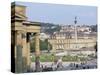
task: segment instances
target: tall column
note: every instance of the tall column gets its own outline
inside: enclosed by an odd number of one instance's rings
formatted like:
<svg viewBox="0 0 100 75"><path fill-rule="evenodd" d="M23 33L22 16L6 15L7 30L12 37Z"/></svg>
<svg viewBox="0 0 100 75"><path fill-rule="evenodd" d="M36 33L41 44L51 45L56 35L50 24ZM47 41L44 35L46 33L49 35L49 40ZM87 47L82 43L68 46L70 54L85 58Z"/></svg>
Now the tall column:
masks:
<svg viewBox="0 0 100 75"><path fill-rule="evenodd" d="M40 52L39 39L39 33L36 33L35 36L35 66L36 72L39 72L40 70Z"/></svg>
<svg viewBox="0 0 100 75"><path fill-rule="evenodd" d="M16 31L16 32L15 36L16 34L15 38L16 37L15 41L16 39L15 48L16 52L14 53L16 53L15 66L15 72L20 73L22 72L22 36L21 31Z"/></svg>
<svg viewBox="0 0 100 75"><path fill-rule="evenodd" d="M68 51L70 48L70 38L68 36Z"/></svg>
<svg viewBox="0 0 100 75"><path fill-rule="evenodd" d="M15 40L14 50L15 56L14 54L15 60L15 72L17 72L17 62L16 57L17 59L17 53L16 55L17 51L17 48L16 50L17 44L17 32L15 30L15 35L14 39L15 37L14 42Z"/></svg>
<svg viewBox="0 0 100 75"><path fill-rule="evenodd" d="M11 30L11 72L15 73L15 61L16 55L15 50L16 52L15 47L15 31Z"/></svg>
<svg viewBox="0 0 100 75"><path fill-rule="evenodd" d="M22 35L22 46L23 44L22 54L23 58L22 63L23 69L22 67L23 71L23 72L27 72L27 41L26 36L27 38L26 32L23 32Z"/></svg>
<svg viewBox="0 0 100 75"><path fill-rule="evenodd" d="M56 41L60 42L58 41L60 40L54 39L52 42L52 53L55 54L56 50L56 46L55 48L56 44ZM59 49L59 44L58 47Z"/></svg>
<svg viewBox="0 0 100 75"><path fill-rule="evenodd" d="M15 43L13 44L15 44L14 48L15 52L14 50L15 56L16 59L17 55L16 57L16 52L17 40L17 32L15 30L15 34L14 39Z"/></svg>
<svg viewBox="0 0 100 75"><path fill-rule="evenodd" d="M74 24L75 22L74 26L75 24L75 46L76 48L74 49L77 49L77 15L75 18Z"/></svg>
<svg viewBox="0 0 100 75"><path fill-rule="evenodd" d="M66 45L67 51L68 49L68 37L66 40L67 45L66 43Z"/></svg>
<svg viewBox="0 0 100 75"><path fill-rule="evenodd" d="M30 71L30 66L31 62L30 57L30 33L27 33L27 71Z"/></svg>

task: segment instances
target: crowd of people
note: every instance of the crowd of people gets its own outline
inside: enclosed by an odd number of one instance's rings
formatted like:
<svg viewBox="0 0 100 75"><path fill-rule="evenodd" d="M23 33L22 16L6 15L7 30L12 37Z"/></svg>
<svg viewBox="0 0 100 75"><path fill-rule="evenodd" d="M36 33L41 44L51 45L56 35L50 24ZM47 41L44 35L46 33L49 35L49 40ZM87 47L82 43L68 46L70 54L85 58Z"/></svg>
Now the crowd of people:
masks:
<svg viewBox="0 0 100 75"><path fill-rule="evenodd" d="M55 61L49 66L41 64L41 65L40 68L41 66L41 71L51 71L62 70L63 66L63 63L62 58L58 58L60 59L53 60Z"/></svg>
<svg viewBox="0 0 100 75"><path fill-rule="evenodd" d="M82 69L90 69L93 68L91 69L98 67L95 65L91 65L88 63L70 63L69 68L69 69L73 70Z"/></svg>
<svg viewBox="0 0 100 75"><path fill-rule="evenodd" d="M97 64L94 64L90 65L90 63L86 62L77 62L79 63L74 62L67 65L68 64L63 64L62 57L58 58L60 59L55 59L53 63L50 65L45 64L41 64L40 68L42 69L40 70L41 72L48 71L54 71L67 70L72 70L85 69L90 69L97 68Z"/></svg>

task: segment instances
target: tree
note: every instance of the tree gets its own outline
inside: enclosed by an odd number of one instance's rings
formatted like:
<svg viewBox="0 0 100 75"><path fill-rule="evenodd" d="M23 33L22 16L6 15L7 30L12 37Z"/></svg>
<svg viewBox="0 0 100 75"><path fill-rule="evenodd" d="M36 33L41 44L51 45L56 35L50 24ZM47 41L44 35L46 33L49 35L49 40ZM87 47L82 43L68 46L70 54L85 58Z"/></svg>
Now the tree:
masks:
<svg viewBox="0 0 100 75"><path fill-rule="evenodd" d="M48 41L48 39L43 40L45 41L40 40L40 49L41 51L46 50L48 50L49 53L52 48L52 46ZM31 45L31 52L35 52L35 41L32 41L30 47Z"/></svg>

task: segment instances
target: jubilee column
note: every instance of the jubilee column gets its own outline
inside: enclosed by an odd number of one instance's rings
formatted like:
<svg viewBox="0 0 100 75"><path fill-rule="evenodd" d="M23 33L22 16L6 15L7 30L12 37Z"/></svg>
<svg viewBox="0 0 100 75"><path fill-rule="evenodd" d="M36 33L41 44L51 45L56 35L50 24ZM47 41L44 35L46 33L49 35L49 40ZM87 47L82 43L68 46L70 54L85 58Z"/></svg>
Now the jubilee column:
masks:
<svg viewBox="0 0 100 75"><path fill-rule="evenodd" d="M76 46L75 44L77 50L77 38L78 40L77 35L77 16L76 16L74 21L75 29L75 42Z"/></svg>

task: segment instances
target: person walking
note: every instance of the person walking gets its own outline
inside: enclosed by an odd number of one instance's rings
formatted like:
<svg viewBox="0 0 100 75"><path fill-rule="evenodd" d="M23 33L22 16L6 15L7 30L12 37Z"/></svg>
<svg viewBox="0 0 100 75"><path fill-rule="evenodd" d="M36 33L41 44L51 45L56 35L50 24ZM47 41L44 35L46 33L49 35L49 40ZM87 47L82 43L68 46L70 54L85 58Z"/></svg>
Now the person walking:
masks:
<svg viewBox="0 0 100 75"><path fill-rule="evenodd" d="M57 70L62 70L63 68L63 64L62 66L63 60L62 62L62 57L60 57L57 62Z"/></svg>

